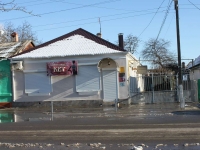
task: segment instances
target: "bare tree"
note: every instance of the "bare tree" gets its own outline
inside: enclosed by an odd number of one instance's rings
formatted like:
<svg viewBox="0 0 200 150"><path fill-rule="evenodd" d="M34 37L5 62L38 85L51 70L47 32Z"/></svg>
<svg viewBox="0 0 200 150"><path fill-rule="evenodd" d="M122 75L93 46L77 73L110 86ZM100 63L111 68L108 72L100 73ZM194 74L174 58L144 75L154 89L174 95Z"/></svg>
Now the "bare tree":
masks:
<svg viewBox="0 0 200 150"><path fill-rule="evenodd" d="M15 0L9 0L11 1L4 0L0 0L0 12L7 12L15 10L17 11L21 11L25 13L27 13L33 15L35 15L31 12L33 11L27 11L27 9L25 7L17 5L17 3L15 3Z"/></svg>
<svg viewBox="0 0 200 150"><path fill-rule="evenodd" d="M138 37L134 36L131 34L129 34L129 36L128 34L124 40L124 49L132 53L133 55L136 51L137 53L137 49L139 45L139 41ZM119 41L116 41L116 44L119 45Z"/></svg>
<svg viewBox="0 0 200 150"><path fill-rule="evenodd" d="M128 34L124 40L124 49L128 51L133 54L138 51L137 50L137 49L139 45L139 41L138 37L134 36L131 34L129 34L129 36Z"/></svg>
<svg viewBox="0 0 200 150"><path fill-rule="evenodd" d="M164 67L168 64L172 64L176 63L175 55L171 52L169 51L168 47L170 46L170 42L163 39L156 40L154 39L150 39L147 43L146 41L144 48L141 53L142 57L146 60L150 60L155 67L162 68L166 68Z"/></svg>
<svg viewBox="0 0 200 150"><path fill-rule="evenodd" d="M18 27L15 27L13 23L9 22L4 25L4 29L7 33L7 41L11 41L11 37L10 34L14 32L17 32L18 33L19 41L30 40L31 40L37 45L42 43L38 38L35 32L32 31L32 27L31 24L26 21L24 21L21 26L20 24Z"/></svg>
<svg viewBox="0 0 200 150"><path fill-rule="evenodd" d="M39 41L37 36L35 32L32 31L32 27L31 24L26 21L24 22L22 22L24 23L16 28L16 32L17 32L19 36L19 40L22 41L27 40L31 40L35 42L33 43L39 44L42 42L40 41Z"/></svg>

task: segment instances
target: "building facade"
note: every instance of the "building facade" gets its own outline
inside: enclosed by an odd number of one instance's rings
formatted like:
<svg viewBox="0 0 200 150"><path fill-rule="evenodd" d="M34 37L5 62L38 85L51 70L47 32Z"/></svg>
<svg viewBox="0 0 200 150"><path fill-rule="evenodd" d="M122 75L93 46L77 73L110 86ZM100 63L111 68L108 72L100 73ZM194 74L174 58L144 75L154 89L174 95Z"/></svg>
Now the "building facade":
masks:
<svg viewBox="0 0 200 150"><path fill-rule="evenodd" d="M12 76L11 72L12 68L11 69L10 61L8 58L21 52L28 50L29 48L33 48L35 46L32 41L29 40L25 41L22 42L18 41L18 36L15 32L15 36L13 36L13 41L9 42L4 41L1 43L0 44L0 107L11 107L12 99L13 101L12 86Z"/></svg>
<svg viewBox="0 0 200 150"><path fill-rule="evenodd" d="M14 57L10 58L12 63L21 63L23 67L20 69L16 69L12 71L13 81L13 89L14 93L13 100L16 103L39 102L58 101L56 102L77 101L99 101L99 103L112 104L121 100L128 100L130 96L129 93L129 84L128 80L130 76L136 75L136 71L131 69L130 62L136 66L139 64L136 58L131 54L120 47L113 44L82 29L78 29L65 35L52 40Z"/></svg>

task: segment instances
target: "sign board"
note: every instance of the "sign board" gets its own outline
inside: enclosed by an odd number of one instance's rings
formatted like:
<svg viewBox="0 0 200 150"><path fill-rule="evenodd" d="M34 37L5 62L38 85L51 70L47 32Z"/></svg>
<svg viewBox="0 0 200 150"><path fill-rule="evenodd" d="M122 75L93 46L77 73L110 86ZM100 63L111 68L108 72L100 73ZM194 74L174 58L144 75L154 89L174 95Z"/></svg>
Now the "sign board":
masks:
<svg viewBox="0 0 200 150"><path fill-rule="evenodd" d="M188 75L183 75L183 81L187 81L188 79Z"/></svg>
<svg viewBox="0 0 200 150"><path fill-rule="evenodd" d="M78 70L77 65L77 61L73 61L75 60L71 61L67 61L53 62L48 62L47 65L47 76L60 75L76 75Z"/></svg>
<svg viewBox="0 0 200 150"><path fill-rule="evenodd" d="M125 67L119 67L118 79L119 81L119 86L125 86Z"/></svg>
<svg viewBox="0 0 200 150"><path fill-rule="evenodd" d="M147 66L137 66L137 74L147 74Z"/></svg>
<svg viewBox="0 0 200 150"><path fill-rule="evenodd" d="M125 73L125 71L124 67L119 67L119 72L121 73Z"/></svg>

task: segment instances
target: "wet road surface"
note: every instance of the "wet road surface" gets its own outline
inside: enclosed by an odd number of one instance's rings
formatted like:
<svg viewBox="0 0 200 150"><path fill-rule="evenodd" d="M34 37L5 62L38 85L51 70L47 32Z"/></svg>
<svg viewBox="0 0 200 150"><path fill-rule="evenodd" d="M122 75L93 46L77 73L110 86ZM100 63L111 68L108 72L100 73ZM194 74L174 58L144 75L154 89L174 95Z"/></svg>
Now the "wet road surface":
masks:
<svg viewBox="0 0 200 150"><path fill-rule="evenodd" d="M134 149L134 146L141 146L145 149L200 149L199 143L200 141L200 126L199 109L193 105L187 104L191 106L186 107L185 110L180 110L179 106L174 104L158 105L151 104L153 105L134 105L127 107L123 107L117 110L113 107L101 108L91 110L89 109L84 109L62 110L60 109L54 110L53 117L53 121L51 121L52 115L49 109L22 109L0 110L0 113L5 112L13 113L15 123L4 123L0 124L0 143L0 149L11 147L14 149L62 149L115 149Z"/></svg>

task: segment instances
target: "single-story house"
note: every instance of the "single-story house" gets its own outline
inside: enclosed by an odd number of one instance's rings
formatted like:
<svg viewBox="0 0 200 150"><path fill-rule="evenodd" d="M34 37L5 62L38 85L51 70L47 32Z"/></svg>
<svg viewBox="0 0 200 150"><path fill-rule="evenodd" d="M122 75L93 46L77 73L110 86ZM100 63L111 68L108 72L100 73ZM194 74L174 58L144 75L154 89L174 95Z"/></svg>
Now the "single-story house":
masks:
<svg viewBox="0 0 200 150"><path fill-rule="evenodd" d="M12 36L13 38L11 42L5 42L0 43L0 107L10 107L13 99L12 96L12 77L11 70L10 61L8 58L21 52L25 51L30 48L32 48L35 46L33 42L29 40L28 40L21 42L18 41L18 37L17 33L13 33Z"/></svg>
<svg viewBox="0 0 200 150"><path fill-rule="evenodd" d="M100 104L112 104L120 100L128 100L130 96L129 93L129 84L128 80L130 76L136 76L136 70L132 69L135 68L140 64L134 56L123 48L123 35L119 33L119 47L101 38L99 34L95 35L81 28L80 28L69 33L37 46L32 49L10 58L11 63L16 62L22 64L22 68L20 69L13 70L13 89L14 93L13 100L16 106L18 104L21 106L31 102L40 103L52 101L57 102L61 102L63 103L69 101L77 102L84 101Z"/></svg>
<svg viewBox="0 0 200 150"><path fill-rule="evenodd" d="M197 86L198 96L198 100L200 103L200 54L193 62L193 64L190 63L188 66L188 67L190 70L190 80L193 80L197 82Z"/></svg>

